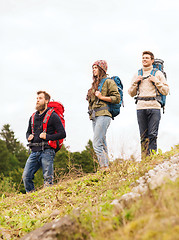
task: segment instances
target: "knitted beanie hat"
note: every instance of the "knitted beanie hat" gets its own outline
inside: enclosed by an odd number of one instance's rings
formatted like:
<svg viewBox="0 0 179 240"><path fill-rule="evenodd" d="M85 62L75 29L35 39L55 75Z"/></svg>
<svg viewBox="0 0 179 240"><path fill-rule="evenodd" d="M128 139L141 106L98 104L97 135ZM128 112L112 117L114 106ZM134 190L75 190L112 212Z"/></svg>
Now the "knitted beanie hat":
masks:
<svg viewBox="0 0 179 240"><path fill-rule="evenodd" d="M104 60L97 60L97 62L96 60L92 66L96 65L103 69L106 74L107 70L107 67L108 69L107 62Z"/></svg>

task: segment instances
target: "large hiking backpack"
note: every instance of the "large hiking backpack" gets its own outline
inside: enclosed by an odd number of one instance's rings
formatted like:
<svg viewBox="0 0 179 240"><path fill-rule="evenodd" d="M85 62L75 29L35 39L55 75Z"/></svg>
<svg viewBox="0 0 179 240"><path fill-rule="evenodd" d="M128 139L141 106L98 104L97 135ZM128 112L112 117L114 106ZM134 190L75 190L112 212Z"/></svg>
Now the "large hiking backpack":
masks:
<svg viewBox="0 0 179 240"><path fill-rule="evenodd" d="M47 130L47 125L50 118L51 114L55 111L58 116L60 117L63 127L65 128L64 110L64 106L59 102L52 101L48 103L48 107L50 107L50 108L47 112L43 120L43 132L46 132ZM56 150L54 151L56 152L61 149L61 148L63 144L63 140L65 139L59 139L61 140L49 141L48 140L48 145L49 145ZM31 120L31 124L32 134L34 134L34 119L36 112L32 114Z"/></svg>
<svg viewBox="0 0 179 240"><path fill-rule="evenodd" d="M154 76L155 76L156 72L159 70L163 73L167 81L167 76L165 71L164 73L164 61L161 59L155 59L153 64L153 68L150 74ZM162 108L163 108L163 114L165 110L166 99L166 95L161 94L156 87L154 83L154 85L156 90L156 97L154 98L146 98L146 100L156 100L160 103ZM143 75L143 70L141 69L138 70L138 75L144 76ZM141 98L137 97L136 96L136 100L140 99L142 100ZM148 75L147 77L143 78L145 79L149 77ZM138 85L138 90L139 88L139 86L140 82ZM143 100L145 100L144 98Z"/></svg>
<svg viewBox="0 0 179 240"><path fill-rule="evenodd" d="M118 88L118 91L120 95L120 99L121 97L120 103L116 104L111 103L107 103L109 110L109 111L112 115L112 119L118 115L119 115L120 111L120 108L122 104L124 107L123 100L123 86L122 82L118 76L114 76L112 77L111 78L112 80L113 79L116 84ZM98 87L98 90L101 92L104 82L108 79L110 78L104 78L105 79L102 79Z"/></svg>

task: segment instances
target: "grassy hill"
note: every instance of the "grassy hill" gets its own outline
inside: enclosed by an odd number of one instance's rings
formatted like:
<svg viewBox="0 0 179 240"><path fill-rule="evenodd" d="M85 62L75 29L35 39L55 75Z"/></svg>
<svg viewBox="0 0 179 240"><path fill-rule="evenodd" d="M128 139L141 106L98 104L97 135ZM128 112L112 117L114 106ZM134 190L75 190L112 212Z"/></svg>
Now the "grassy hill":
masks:
<svg viewBox="0 0 179 240"><path fill-rule="evenodd" d="M49 188L44 188L33 193L27 194L16 194L6 197L5 192L0 201L0 239L19 239L30 231L34 230L55 219L58 219L66 215L70 215L75 221L73 232L67 231L60 239L95 239L99 240L106 239L136 240L140 239L145 240L159 239L166 240L175 240L179 239L179 179L175 182L168 180L160 187L154 190L148 189L148 193L135 201L129 203L118 208L110 203L115 199L119 199L124 194L130 192L134 182L159 163L179 153L179 145L169 151L163 154L161 152L140 162L136 162L132 159L126 160L119 159L111 164L111 171L108 173L100 171L94 174L89 174L78 177L74 174L69 175L64 177L60 180L59 184Z"/></svg>

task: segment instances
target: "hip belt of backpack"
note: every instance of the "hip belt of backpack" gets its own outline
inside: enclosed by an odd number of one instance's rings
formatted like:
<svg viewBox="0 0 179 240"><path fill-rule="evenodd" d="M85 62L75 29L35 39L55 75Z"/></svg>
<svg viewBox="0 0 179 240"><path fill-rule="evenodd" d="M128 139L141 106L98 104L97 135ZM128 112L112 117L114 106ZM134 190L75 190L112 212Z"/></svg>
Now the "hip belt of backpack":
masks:
<svg viewBox="0 0 179 240"><path fill-rule="evenodd" d="M42 151L44 151L45 146L47 148L51 148L49 144L48 143L48 142L43 141L39 143L30 143L26 145L31 148L32 147L42 147Z"/></svg>
<svg viewBox="0 0 179 240"><path fill-rule="evenodd" d="M109 110L109 107L107 106L99 108L98 108L91 110L93 109L88 110L88 114L91 115L93 121L94 117L95 119L96 112L103 110Z"/></svg>

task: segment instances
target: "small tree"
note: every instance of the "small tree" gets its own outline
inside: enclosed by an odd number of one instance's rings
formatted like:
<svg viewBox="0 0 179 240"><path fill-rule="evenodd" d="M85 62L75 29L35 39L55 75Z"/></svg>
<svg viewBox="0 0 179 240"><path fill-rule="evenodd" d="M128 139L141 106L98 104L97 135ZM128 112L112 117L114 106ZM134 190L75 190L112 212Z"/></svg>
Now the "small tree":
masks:
<svg viewBox="0 0 179 240"><path fill-rule="evenodd" d="M8 173L14 169L17 169L19 166L19 162L15 156L16 155L14 155L8 151L5 141L1 140L0 141L0 174L2 174L2 173L6 176L10 174Z"/></svg>
<svg viewBox="0 0 179 240"><path fill-rule="evenodd" d="M10 125L9 124L5 124L4 126L3 124L2 132L1 130L0 135L3 141L4 140L6 143L7 149L13 154L14 154L18 144L17 138L16 140L14 132L10 129Z"/></svg>
<svg viewBox="0 0 179 240"><path fill-rule="evenodd" d="M23 146L23 144L18 141L15 137L15 136L14 132L10 129L10 125L8 124L4 124L2 130L0 133L1 139L5 141L7 148L11 154L15 155L19 162L20 162L20 166L23 168L27 159L28 155L27 149Z"/></svg>

